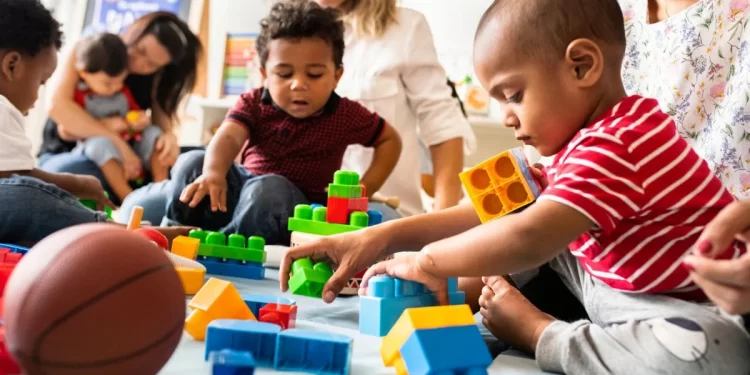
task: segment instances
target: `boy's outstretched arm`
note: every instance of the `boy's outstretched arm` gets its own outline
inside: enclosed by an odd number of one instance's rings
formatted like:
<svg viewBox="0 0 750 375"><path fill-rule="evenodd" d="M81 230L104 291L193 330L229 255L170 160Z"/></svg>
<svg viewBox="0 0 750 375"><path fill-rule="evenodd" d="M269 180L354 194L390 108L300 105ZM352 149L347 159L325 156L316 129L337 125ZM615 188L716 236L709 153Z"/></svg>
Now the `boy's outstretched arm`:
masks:
<svg viewBox="0 0 750 375"><path fill-rule="evenodd" d="M246 125L230 120L225 120L209 144L206 151L202 175L184 189L179 200L195 208L205 196L210 196L211 211L227 211L226 196L226 176L236 157L251 134Z"/></svg>
<svg viewBox="0 0 750 375"><path fill-rule="evenodd" d="M553 201L541 200L528 207L525 211L495 220L455 236L427 245L419 258L419 263L424 271L437 277L474 277L490 275L504 275L530 269L544 264L566 249L569 243L594 226L593 222L577 210Z"/></svg>
<svg viewBox="0 0 750 375"><path fill-rule="evenodd" d="M365 186L368 198L380 189L395 167L400 155L402 148L401 138L395 129L385 122L380 135L373 145L374 151L373 159L369 168L364 174L361 179L361 183Z"/></svg>

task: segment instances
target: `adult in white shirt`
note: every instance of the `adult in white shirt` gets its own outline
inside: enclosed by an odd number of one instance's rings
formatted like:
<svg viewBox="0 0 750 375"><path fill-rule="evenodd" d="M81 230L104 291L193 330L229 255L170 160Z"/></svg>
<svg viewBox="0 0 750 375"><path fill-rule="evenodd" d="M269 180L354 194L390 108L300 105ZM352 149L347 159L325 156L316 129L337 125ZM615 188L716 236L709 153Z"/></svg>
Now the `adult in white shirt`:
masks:
<svg viewBox="0 0 750 375"><path fill-rule="evenodd" d="M414 10L397 7L397 0L314 0L322 6L333 7L341 11L347 28L345 38L344 73L336 91L341 95L361 103L381 116L399 132L404 146L401 157L394 171L379 192L386 196L397 196L401 199L400 214L411 215L424 212L421 198L420 139L429 147L435 177L435 210L455 206L461 198L461 185L457 176L462 171L464 154L473 151L475 144L474 135L456 100L452 96L445 71L438 61L431 32L424 16ZM344 168L361 172L366 170L372 158L372 151L358 146L351 146L344 159Z"/></svg>

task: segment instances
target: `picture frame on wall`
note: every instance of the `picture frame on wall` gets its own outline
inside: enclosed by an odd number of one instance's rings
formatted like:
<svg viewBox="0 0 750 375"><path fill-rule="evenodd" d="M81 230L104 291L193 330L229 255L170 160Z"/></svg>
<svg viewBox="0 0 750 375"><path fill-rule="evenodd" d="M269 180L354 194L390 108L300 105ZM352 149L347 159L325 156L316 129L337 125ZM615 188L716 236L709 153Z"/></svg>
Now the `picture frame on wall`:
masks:
<svg viewBox="0 0 750 375"><path fill-rule="evenodd" d="M198 30L203 9L203 2L208 0L87 0L85 6L85 14L83 20L84 33L108 32L119 33L125 29L135 20L146 14L157 11L164 11L174 13L187 22L194 31Z"/></svg>

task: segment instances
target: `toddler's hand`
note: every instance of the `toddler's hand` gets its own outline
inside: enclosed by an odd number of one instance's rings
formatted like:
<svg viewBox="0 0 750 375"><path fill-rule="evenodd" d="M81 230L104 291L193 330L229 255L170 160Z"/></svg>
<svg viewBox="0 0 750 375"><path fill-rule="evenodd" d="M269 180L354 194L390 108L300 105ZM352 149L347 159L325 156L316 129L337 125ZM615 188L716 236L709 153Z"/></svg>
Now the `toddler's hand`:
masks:
<svg viewBox="0 0 750 375"><path fill-rule="evenodd" d="M142 163L140 157L129 147L125 147L121 150L120 150L122 158L125 175L128 181L136 180L142 176Z"/></svg>
<svg viewBox="0 0 750 375"><path fill-rule="evenodd" d="M537 163L529 168L534 178L538 181L540 185L542 190L546 189L549 183L548 182L547 175L543 171L545 167L541 164Z"/></svg>
<svg viewBox="0 0 750 375"><path fill-rule="evenodd" d="M99 120L105 127L118 134L118 135L128 130L130 127L124 118L117 116L105 118Z"/></svg>
<svg viewBox="0 0 750 375"><path fill-rule="evenodd" d="M196 207L207 194L210 198L211 210L215 212L217 211L227 212L227 187L226 178L215 173L208 173L202 175L184 189L180 197L180 201L187 204L192 208Z"/></svg>
<svg viewBox="0 0 750 375"><path fill-rule="evenodd" d="M100 180L92 176L84 175L76 175L75 191L69 192L80 199L88 199L96 201L96 210L100 211L107 207L115 209L117 208L107 197L100 181Z"/></svg>
<svg viewBox="0 0 750 375"><path fill-rule="evenodd" d="M410 253L400 254L393 259L384 261L376 264L369 268L365 274L359 292L360 295L366 295L366 291L368 284L368 280L374 276L385 274L389 276L407 280L419 282L435 294L440 305L445 305L449 304L447 279L437 277L425 271L421 266L420 257L425 257L425 253Z"/></svg>

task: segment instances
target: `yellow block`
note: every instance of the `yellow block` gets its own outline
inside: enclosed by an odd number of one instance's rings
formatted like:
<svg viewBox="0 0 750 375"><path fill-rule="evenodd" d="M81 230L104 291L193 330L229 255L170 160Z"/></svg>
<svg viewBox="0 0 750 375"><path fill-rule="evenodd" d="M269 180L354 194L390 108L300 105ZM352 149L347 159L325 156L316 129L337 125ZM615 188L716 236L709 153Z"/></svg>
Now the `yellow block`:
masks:
<svg viewBox="0 0 750 375"><path fill-rule="evenodd" d="M391 366L396 367L397 373L401 374L402 368L405 372L405 368L401 360L400 351L401 347L415 330L471 325L476 324L469 305L463 305L436 306L406 309L386 336L382 339L380 351L385 366L389 367Z"/></svg>
<svg viewBox="0 0 750 375"><path fill-rule="evenodd" d="M208 324L213 320L220 319L257 320L236 289L230 282L214 278L210 278L190 301L188 305L193 310L185 322L185 331L195 339L201 341L205 339L205 332Z"/></svg>
<svg viewBox="0 0 750 375"><path fill-rule="evenodd" d="M129 111L126 115L126 121L131 124L137 122L140 118L140 113L137 111Z"/></svg>
<svg viewBox="0 0 750 375"><path fill-rule="evenodd" d="M173 240L171 252L174 254L181 256L188 259L195 260L197 256L199 249L200 244L200 240L196 238L192 238L185 236L179 236Z"/></svg>
<svg viewBox="0 0 750 375"><path fill-rule="evenodd" d="M174 267L178 274L182 283L186 295L192 295L196 294L200 290L203 285L206 271L202 269L195 269L180 267Z"/></svg>

